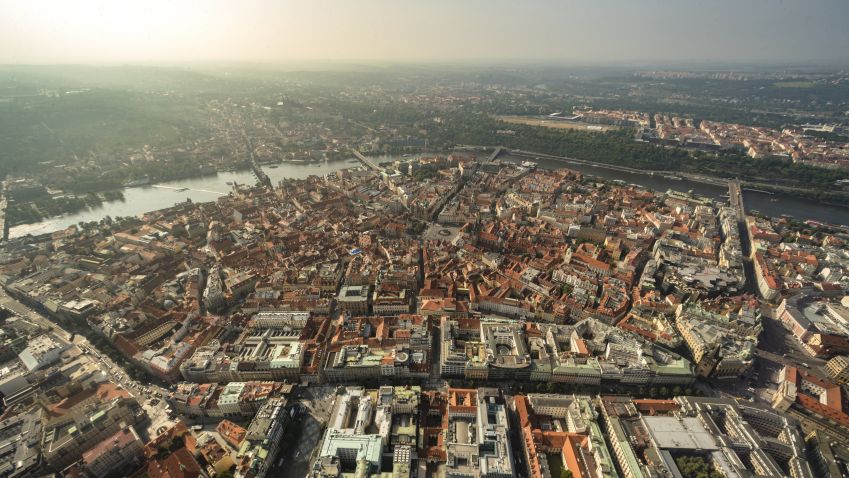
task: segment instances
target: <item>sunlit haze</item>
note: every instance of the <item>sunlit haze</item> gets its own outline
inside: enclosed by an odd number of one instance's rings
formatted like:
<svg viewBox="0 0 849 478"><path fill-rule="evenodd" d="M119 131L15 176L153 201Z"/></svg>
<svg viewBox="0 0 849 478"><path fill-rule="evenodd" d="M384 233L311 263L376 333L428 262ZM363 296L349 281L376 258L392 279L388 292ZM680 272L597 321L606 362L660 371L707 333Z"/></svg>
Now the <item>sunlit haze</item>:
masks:
<svg viewBox="0 0 849 478"><path fill-rule="evenodd" d="M442 60L506 60L580 62L629 61L780 61L841 63L849 59L849 2L841 0L783 1L779 0L659 1L612 0L608 1L382 1L269 1L263 0L194 2L166 0L126 1L99 0L79 1L49 0L19 1L1 0L0 5L0 63L76 63L228 61L347 60L437 61Z"/></svg>
<svg viewBox="0 0 849 478"><path fill-rule="evenodd" d="M849 80L849 0L0 0L0 478L66 477L237 478L394 478L847 477L849 466Z"/></svg>

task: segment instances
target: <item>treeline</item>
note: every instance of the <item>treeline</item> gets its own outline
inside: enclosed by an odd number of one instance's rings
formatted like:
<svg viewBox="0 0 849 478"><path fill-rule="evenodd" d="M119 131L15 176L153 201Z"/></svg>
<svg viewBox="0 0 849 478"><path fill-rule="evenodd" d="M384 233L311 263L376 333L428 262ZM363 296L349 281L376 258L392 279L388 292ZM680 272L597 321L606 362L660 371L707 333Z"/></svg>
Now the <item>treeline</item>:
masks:
<svg viewBox="0 0 849 478"><path fill-rule="evenodd" d="M154 379L145 371L129 360L115 348L114 344L103 336L84 326L75 327L77 333L85 336L92 345L102 353L106 355L126 372L132 380L139 381L145 383L153 383Z"/></svg>
<svg viewBox="0 0 849 478"><path fill-rule="evenodd" d="M144 144L159 145L179 144L186 138L193 138L206 133L204 104L194 96L173 97L159 94L93 89L84 93L55 96L29 96L0 104L0 174L27 174L49 170L58 165L76 163L78 158L85 158L93 151L104 154L125 154L127 148L137 148Z"/></svg>
<svg viewBox="0 0 849 478"><path fill-rule="evenodd" d="M119 189L127 182L138 178L147 177L152 183L177 180L215 174L216 169L206 164L207 159L200 156L190 156L186 155L178 158L165 158L152 162L134 163L102 172L97 175L73 174L63 181L53 180L51 185L57 188L77 194L84 194Z"/></svg>
<svg viewBox="0 0 849 478"><path fill-rule="evenodd" d="M650 98L639 99L610 98L612 99L595 99L588 104L595 109L620 109L656 113L721 122L763 126L778 129L790 122L809 121L815 121L814 117L800 117L792 119L783 114L759 112L753 112L751 108L747 109L717 105L702 105L690 102L686 103L670 103Z"/></svg>
<svg viewBox="0 0 849 478"><path fill-rule="evenodd" d="M674 113L704 119L767 126L778 128L788 123L818 122L839 120L849 99L849 85L842 83L838 84L825 81L788 81L758 80L742 81L696 78L667 79L662 81L646 78L641 79L628 76L596 79L592 84L579 85L574 94L594 96L590 102L595 107ZM632 96L621 94L636 87L642 94ZM821 117L822 112L834 117L830 120ZM592 95L593 88L602 88L602 92ZM818 112L809 116L808 112Z"/></svg>
<svg viewBox="0 0 849 478"><path fill-rule="evenodd" d="M92 193L76 196L47 197L24 203L12 202L7 207L6 216L11 226L38 222L44 219L65 214L73 214L89 208L100 206L104 201L123 200L124 196L120 190L104 192L102 196Z"/></svg>
<svg viewBox="0 0 849 478"><path fill-rule="evenodd" d="M724 178L736 178L751 182L769 182L780 186L804 188L808 197L837 202L849 203L849 199L842 195L833 193L835 181L849 177L846 171L813 167L779 159L753 159L739 153L711 153L672 147L665 147L634 141L631 131L625 130L603 133L592 133L574 130L558 130L541 127L510 124L509 127L485 114L456 114L444 119L443 124L433 124L428 133L434 148L446 148L456 144L501 145L511 149L517 149L642 169L695 173ZM516 132L512 135L497 134L498 129L509 129Z"/></svg>
<svg viewBox="0 0 849 478"><path fill-rule="evenodd" d="M849 136L833 132L823 131L816 131L810 130L805 134L815 137L828 141L840 142L842 143L849 142Z"/></svg>
<svg viewBox="0 0 849 478"><path fill-rule="evenodd" d="M514 391L521 393L551 393L566 394L575 393L581 395L588 395L600 393L607 393L645 397L656 399L670 399L681 395L692 396L701 396L705 395L700 389L688 386L684 387L676 385L671 387L665 386L631 386L619 384L604 387L596 385L559 383L551 382L518 382L513 384ZM447 380L450 387L461 388L475 388L494 385L490 382L484 381L451 378Z"/></svg>

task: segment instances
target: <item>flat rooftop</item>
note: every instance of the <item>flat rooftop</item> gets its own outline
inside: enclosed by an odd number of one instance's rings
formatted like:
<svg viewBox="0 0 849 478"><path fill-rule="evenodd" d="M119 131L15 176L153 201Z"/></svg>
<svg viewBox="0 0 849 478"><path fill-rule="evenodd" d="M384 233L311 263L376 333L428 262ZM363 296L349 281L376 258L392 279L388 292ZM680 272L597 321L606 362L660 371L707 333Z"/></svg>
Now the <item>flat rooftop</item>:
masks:
<svg viewBox="0 0 849 478"><path fill-rule="evenodd" d="M675 417L655 416L657 417L643 417L643 421L652 439L660 449L675 450L714 450L718 449L711 434L701 423L697 417L685 417L681 418Z"/></svg>

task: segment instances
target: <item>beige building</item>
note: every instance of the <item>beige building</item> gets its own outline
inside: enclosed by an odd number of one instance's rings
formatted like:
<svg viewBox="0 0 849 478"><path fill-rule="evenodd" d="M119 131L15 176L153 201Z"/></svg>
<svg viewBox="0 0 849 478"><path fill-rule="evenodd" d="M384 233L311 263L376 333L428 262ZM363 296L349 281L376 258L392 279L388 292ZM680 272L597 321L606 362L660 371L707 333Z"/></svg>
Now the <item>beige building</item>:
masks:
<svg viewBox="0 0 849 478"><path fill-rule="evenodd" d="M337 302L340 309L349 312L353 315L361 315L368 314L369 306L369 285L346 285L341 288L337 298Z"/></svg>
<svg viewBox="0 0 849 478"><path fill-rule="evenodd" d="M119 398L96 407L88 408L55 418L44 425L44 433L42 443L42 454L48 470L58 472L80 459L85 452L133 423L137 420L139 409L138 402L131 398Z"/></svg>
<svg viewBox="0 0 849 478"><path fill-rule="evenodd" d="M127 426L99 443L83 454L81 464L86 473L93 477L107 476L114 471L130 465L137 465L137 461L141 459L144 445L138 434L132 426Z"/></svg>
<svg viewBox="0 0 849 478"><path fill-rule="evenodd" d="M735 326L723 316L709 312L697 307L686 307L681 306L676 315L676 326L693 357L697 375L702 377L733 378L741 375L752 367L757 332L759 334L759 326L745 330Z"/></svg>
<svg viewBox="0 0 849 478"><path fill-rule="evenodd" d="M849 383L849 357L840 355L842 356L836 356L827 362L825 366L826 370L832 379L834 379L836 383L843 385Z"/></svg>

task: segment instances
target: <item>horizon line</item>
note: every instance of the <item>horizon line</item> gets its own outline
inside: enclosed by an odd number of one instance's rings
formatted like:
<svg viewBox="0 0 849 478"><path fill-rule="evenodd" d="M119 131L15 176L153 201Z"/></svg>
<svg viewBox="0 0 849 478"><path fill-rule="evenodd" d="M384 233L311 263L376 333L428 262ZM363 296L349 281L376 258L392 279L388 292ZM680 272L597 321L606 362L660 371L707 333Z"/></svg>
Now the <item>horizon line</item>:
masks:
<svg viewBox="0 0 849 478"><path fill-rule="evenodd" d="M151 67L177 67L213 65L279 66L301 64L319 64L361 66L379 66L383 65L398 66L433 65L456 66L545 66L649 68L693 66L698 67L716 67L755 68L760 67L783 68L816 67L839 68L849 67L849 60L801 59L776 60L770 59L678 59L656 60L639 59L587 60L509 58L497 59L488 58L450 59L378 59L312 58L310 59L247 59L193 60L138 60L43 62L8 62L0 61L0 67L59 67L63 66L92 67L128 67L132 66Z"/></svg>

